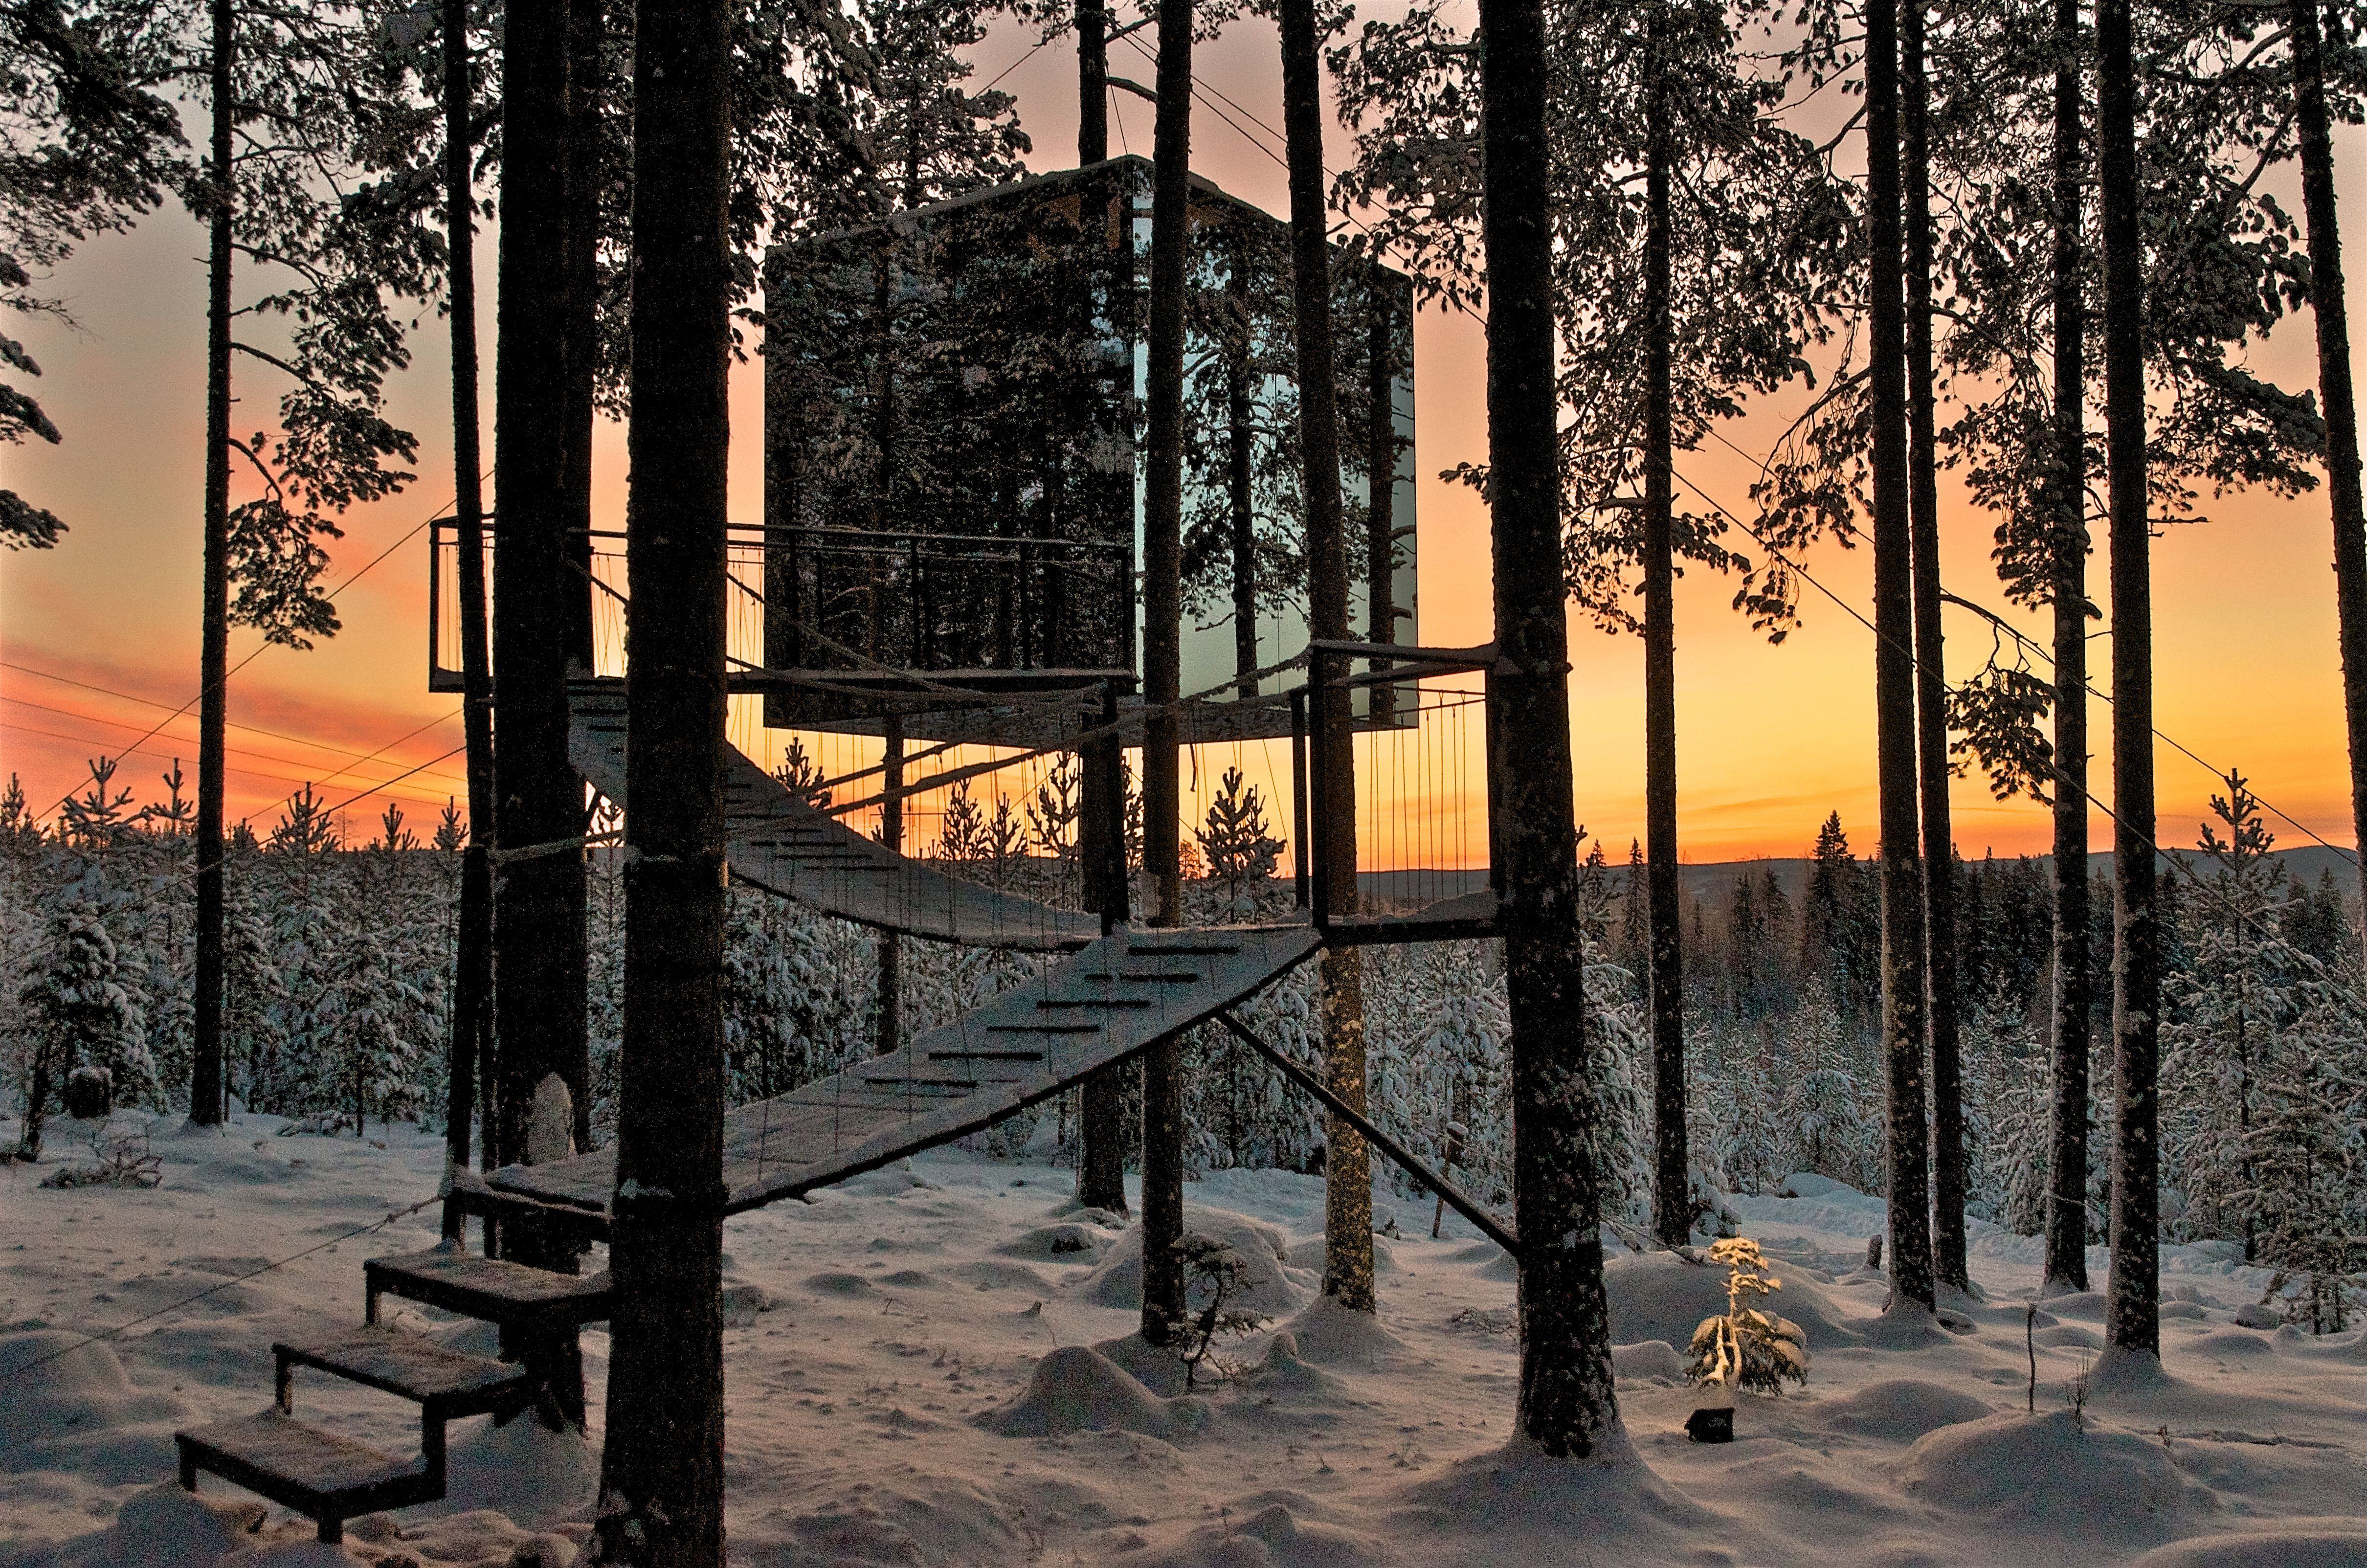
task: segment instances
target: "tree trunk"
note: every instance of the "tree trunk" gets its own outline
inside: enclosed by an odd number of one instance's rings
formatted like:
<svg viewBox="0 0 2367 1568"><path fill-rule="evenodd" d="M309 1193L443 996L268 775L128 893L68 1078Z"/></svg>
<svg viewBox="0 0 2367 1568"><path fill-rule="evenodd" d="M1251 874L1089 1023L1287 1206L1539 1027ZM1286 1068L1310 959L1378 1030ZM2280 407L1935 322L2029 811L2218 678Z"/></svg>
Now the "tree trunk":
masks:
<svg viewBox="0 0 2367 1568"><path fill-rule="evenodd" d="M2157 1077L2160 981L2156 893L2149 537L2141 285L2140 188L2135 150L2131 0L2100 0L2097 15L2099 101L2097 127L2104 291L2104 365L2109 478L2114 811L2114 1033L2118 1126L2115 1141L2106 1325L2108 1346L2159 1356Z"/></svg>
<svg viewBox="0 0 2367 1568"><path fill-rule="evenodd" d="M1108 132L1106 46L1107 13L1104 0L1078 0L1076 15L1080 81L1080 110L1078 138L1078 154L1081 166L1104 161L1108 156L1107 145Z"/></svg>
<svg viewBox="0 0 2367 1568"><path fill-rule="evenodd" d="M874 1052L884 1056L901 1048L902 1035L901 947L899 933L882 930L877 937L877 978ZM903 843L902 799L904 744L900 719L892 713L882 719L883 743L882 799L879 842L892 852L901 854Z"/></svg>
<svg viewBox="0 0 2367 1568"><path fill-rule="evenodd" d="M1249 677L1260 665L1257 620L1257 573L1251 384L1249 317L1251 309L1243 249L1236 239L1228 282L1227 357L1228 438L1227 474L1231 567L1231 593L1238 696L1246 701L1257 696L1257 681Z"/></svg>
<svg viewBox="0 0 2367 1568"><path fill-rule="evenodd" d="M1394 301L1377 256L1372 262L1367 328L1368 396L1366 444L1367 543L1367 641L1376 644L1395 643L1398 614L1394 597L1394 505L1398 454L1394 410L1396 339ZM1370 715L1376 729L1394 722L1397 687L1378 685L1367 688ZM1376 674L1394 667L1389 661L1373 660Z"/></svg>
<svg viewBox="0 0 2367 1568"><path fill-rule="evenodd" d="M1955 861L1951 816L1945 670L1942 643L1932 326L1933 232L1929 174L1928 101L1922 0L1906 0L1901 13L1906 252L1906 318L1913 610L1925 914L1925 949L1931 1124L1932 1256L1937 1282L1969 1291L1955 931Z"/></svg>
<svg viewBox="0 0 2367 1568"><path fill-rule="evenodd" d="M1926 1117L1924 927L1919 833L1912 534L1907 404L1898 45L1894 0L1877 0L1866 11L1866 110L1875 603L1875 669L1880 819L1883 1031L1887 1069L1887 1186L1893 1304L1934 1305Z"/></svg>
<svg viewBox="0 0 2367 1568"><path fill-rule="evenodd" d="M1654 1234L1671 1247L1688 1242L1693 1220L1686 1121L1686 1073L1677 811L1672 541L1673 473L1671 272L1670 134L1666 97L1657 86L1648 97L1645 265L1644 559L1648 892L1650 929L1649 980L1655 1089ZM1653 36L1658 40L1660 7L1651 12Z"/></svg>
<svg viewBox="0 0 2367 1568"><path fill-rule="evenodd" d="M1104 935L1129 918L1122 749L1113 738L1086 746L1082 757L1080 846L1089 907L1101 915ZM1130 1211L1125 1186L1126 1164L1131 1142L1127 1114L1128 1088L1136 1065L1123 1063L1102 1069L1086 1079L1082 1093L1077 1201L1082 1206L1123 1216ZM1104 704L1104 722L1114 722L1117 711L1114 699Z"/></svg>
<svg viewBox="0 0 2367 1568"><path fill-rule="evenodd" d="M21 1163L33 1163L40 1159L55 1074L53 1062L61 1049L54 1037L46 1037L34 1045L20 1124L20 1138L14 1157Z"/></svg>
<svg viewBox="0 0 2367 1568"><path fill-rule="evenodd" d="M567 0L567 108L562 156L564 187L564 237L561 266L564 343L567 556L572 564L561 582L570 628L567 652L572 672L587 677L595 673L591 525L592 456L597 349L597 248L603 220L600 117L606 0Z"/></svg>
<svg viewBox="0 0 2367 1568"><path fill-rule="evenodd" d="M1296 347L1311 636L1319 640L1345 640L1350 635L1329 245L1326 229L1320 81L1314 0L1281 0L1279 14L1292 243ZM1353 715L1347 660L1318 657L1309 663L1319 684L1313 699L1322 796L1312 803L1316 829L1325 843L1319 870L1328 882L1318 905L1335 915L1354 913L1359 896ZM1325 1293L1355 1312L1375 1311L1369 1150L1353 1122L1334 1112L1327 1117ZM1324 1048L1330 1087L1361 1116L1366 1108L1366 1051L1360 949L1334 946L1320 960Z"/></svg>
<svg viewBox="0 0 2367 1568"><path fill-rule="evenodd" d="M1515 1197L1520 1237L1521 1432L1550 1455L1581 1459L1621 1441L1609 1349L1610 1328L1600 1237L1603 1178L1594 1144L1605 1107L1587 1055L1569 719L1557 462L1546 55L1543 0L1481 0L1484 243L1489 277L1488 371L1493 591L1499 662L1489 677L1491 865L1504 902L1501 924L1510 1013Z"/></svg>
<svg viewBox="0 0 2367 1568"><path fill-rule="evenodd" d="M1144 864L1158 901L1151 924L1171 926L1181 924L1180 825L1180 602L1185 275L1188 251L1192 0L1160 0L1149 308L1143 645L1146 723L1143 759ZM1143 1055L1143 1335L1153 1344L1167 1344L1179 1333L1185 1304L1181 1256L1183 1118L1180 1045L1171 1038Z"/></svg>
<svg viewBox="0 0 2367 1568"><path fill-rule="evenodd" d="M883 540L896 530L895 479L897 471L898 390L894 311L897 242L891 231L882 231L889 237L874 255L874 325L877 335L873 431L876 462L872 492L872 524L875 536ZM874 1054L892 1053L901 1046L901 949L900 934L883 930L875 937L875 976ZM898 715L882 714L882 802L878 841L892 851L902 852L902 733ZM889 565L876 556L871 568L870 656L885 661L894 657L883 633L890 612ZM917 592L917 584L907 584L906 592Z"/></svg>
<svg viewBox="0 0 2367 1568"><path fill-rule="evenodd" d="M1080 828L1080 846L1088 889L1097 889L1089 906L1103 915L1105 930L1128 918L1123 812L1122 749L1115 741L1087 747L1081 757L1081 798L1086 819ZM1127 1084L1135 1067L1126 1064L1103 1069L1086 1079L1081 1096L1077 1199L1081 1205L1121 1215L1130 1212L1123 1178L1130 1141L1127 1119ZM1077 14L1080 78L1079 159L1082 166L1107 159L1106 11L1101 0L1079 0ZM1089 249L1102 244L1106 220L1097 203L1087 203L1082 242ZM1131 240L1123 253L1131 266Z"/></svg>
<svg viewBox="0 0 2367 1568"><path fill-rule="evenodd" d="M2053 742L2056 771L2053 804L2053 1139L2045 1240L2044 1289L2051 1293L2087 1290L2086 1249L2090 1124L2090 913L2087 869L2089 820L2087 679L2085 317L2080 230L2083 199L2082 116L2078 0L2055 0L2057 62L2055 90L2053 305L2055 476L2052 599L2055 691Z"/></svg>
<svg viewBox="0 0 2367 1568"><path fill-rule="evenodd" d="M624 1034L612 1258L617 1287L595 1562L707 1568L722 1564L724 1416L720 1307L723 1076L721 985L726 870L721 765L724 745L730 252L725 231L730 130L730 6L722 0L672 0L640 7L635 63L631 466L628 551L638 611L628 625L629 795Z"/></svg>
<svg viewBox="0 0 2367 1568"><path fill-rule="evenodd" d="M2323 80L2323 39L2315 0L2289 0L2293 64L2314 310L2334 538L2339 636L2351 778L2354 843L2360 846L2362 908L2367 908L2367 508L2362 508L2361 465L2351 369L2329 121Z"/></svg>
<svg viewBox="0 0 2367 1568"><path fill-rule="evenodd" d="M569 21L565 0L521 0L507 11L504 34L504 153L496 358L496 540L493 625L498 744L495 833L505 850L581 836L584 827L583 786L568 757L567 680L583 582L571 559L565 290L551 286L552 257L564 257ZM538 1085L553 1074L567 1084L583 1059L586 1027L585 885L581 854L549 852L501 868L493 881L496 943L494 1155L504 1164L527 1158L527 1124ZM553 1265L573 1254L504 1234L505 1251L517 1240Z"/></svg>
<svg viewBox="0 0 2367 1568"><path fill-rule="evenodd" d="M207 411L207 442L204 498L198 812L195 841L196 898L191 1121L217 1126L225 1115L223 1017L225 971L224 792L229 576L228 542L231 378L231 290L232 262L232 169L234 17L232 0L211 0L210 108Z"/></svg>
<svg viewBox="0 0 2367 1568"><path fill-rule="evenodd" d="M489 853L495 818L490 666L488 663L473 247L473 144L469 130L472 102L467 0L444 0L444 78L446 210L448 251L455 504L470 827L462 865L447 1096L447 1174L468 1169L479 1062L489 1020L492 980L492 878ZM443 1233L455 1238L464 1233L464 1216L447 1206Z"/></svg>
<svg viewBox="0 0 2367 1568"><path fill-rule="evenodd" d="M562 269L565 356L565 564L554 582L569 631L566 656L569 675L588 677L596 673L593 558L592 471L598 326L596 253L603 220L604 185L599 117L604 90L606 0L569 0L564 241ZM592 1100L588 1013L588 879L580 858L567 857L574 869L559 880L564 923L580 935L568 950L570 992L586 996L585 1007L557 1043L557 1070L571 1093L575 1145L590 1147Z"/></svg>

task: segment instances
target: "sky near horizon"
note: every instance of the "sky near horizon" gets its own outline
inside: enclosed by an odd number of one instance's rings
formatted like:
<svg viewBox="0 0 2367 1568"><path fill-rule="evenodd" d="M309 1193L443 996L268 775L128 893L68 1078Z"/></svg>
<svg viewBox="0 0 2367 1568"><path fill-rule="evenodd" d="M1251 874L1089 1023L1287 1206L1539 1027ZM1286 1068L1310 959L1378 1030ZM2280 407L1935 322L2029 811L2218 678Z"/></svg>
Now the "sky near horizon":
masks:
<svg viewBox="0 0 2367 1568"><path fill-rule="evenodd" d="M86 758L119 753L196 692L203 429L203 234L176 207L87 245L54 278L78 325L27 321L18 330L45 373L32 388L65 436L62 446L0 447L5 483L71 526L55 551L0 552L0 763L41 811L87 778ZM424 314L412 335L414 363L392 386L392 418L419 435L418 480L398 497L350 514L331 555L344 631L311 652L267 649L232 678L230 814L267 825L289 793L309 781L332 803L387 785L354 808L347 833L360 838L391 797L424 836L446 800L463 792L456 699L425 691L425 534L406 540L451 496L445 325ZM2170 526L2154 544L2157 722L2214 768L2238 767L2290 822L2271 820L2281 846L2350 841L2327 502L2323 487L2291 501L2249 493L2203 500L2208 522ZM1808 589L1800 629L1772 648L1727 607L1732 586L1693 571L1678 594L1680 832L1686 861L1801 854L1827 812L1838 810L1861 853L1873 849L1875 806L1871 633L1837 603ZM1476 319L1425 309L1415 327L1421 641L1436 646L1482 642L1489 633L1487 518L1476 494L1438 475L1485 452L1483 331ZM1572 620L1571 707L1579 820L1620 859L1644 823L1641 644ZM1433 864L1479 851L1466 817L1479 805L1476 731L1365 749L1372 829L1390 833L1418 796L1436 825L1365 863ZM1074 51L1002 27L977 50L978 76L1015 93L1041 169L1074 163ZM1195 51L1199 76L1269 126L1279 124L1279 74L1271 25L1252 18ZM1742 512L1754 463L1786 406L1778 396L1678 462L1681 486ZM1287 210L1279 159L1204 107L1195 111L1195 169L1270 210ZM2045 638L2042 619L2007 607L1988 560L1992 523L1942 474L1943 581ZM1956 839L1965 855L2044 853L2051 839L2047 814L2024 801L1999 804L1977 776L1954 785ZM761 391L753 360L732 377L732 516L754 518L761 504ZM2157 760L2163 843L2191 844L2215 783L2210 772L2165 743ZM2353 320L2367 318L2362 132L2340 127L2336 144ZM195 784L195 708L127 756L116 781L147 801L176 756ZM2316 387L2310 320L2291 317L2252 356L2253 368L2288 387ZM1840 600L1870 615L1871 550L1820 547L1806 564ZM595 454L595 522L620 527L626 486L623 427L603 423ZM1968 612L1950 611L1948 674L1960 680L1988 657L1990 632ZM1150 152L1148 105L1114 94L1113 151ZM480 238L487 449L492 433L492 231ZM252 376L240 427L268 424L275 388ZM2107 778L2105 710L2093 713L2099 790ZM741 701L734 741L772 747ZM1147 79L1150 65L1119 47L1111 69ZM1211 755L1193 794L1203 796L1229 759ZM231 639L235 667L261 641L243 630ZM2090 590L2103 603L2107 575L2100 540ZM856 761L860 743L837 742L824 761ZM2095 813L2090 846L2110 847L2110 821ZM2090 662L2101 684L2106 643Z"/></svg>

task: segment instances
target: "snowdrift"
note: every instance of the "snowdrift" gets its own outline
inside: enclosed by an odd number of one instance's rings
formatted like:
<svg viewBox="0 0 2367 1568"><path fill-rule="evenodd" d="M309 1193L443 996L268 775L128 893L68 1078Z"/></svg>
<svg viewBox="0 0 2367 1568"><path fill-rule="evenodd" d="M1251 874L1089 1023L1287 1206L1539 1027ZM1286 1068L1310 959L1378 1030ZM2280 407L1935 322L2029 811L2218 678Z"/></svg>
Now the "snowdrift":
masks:
<svg viewBox="0 0 2367 1568"><path fill-rule="evenodd" d="M1614 1343L1621 1346L1659 1339L1677 1347L1689 1346L1702 1319L1727 1311L1726 1271L1723 1267L1692 1263L1673 1253L1656 1252L1611 1257L1604 1267ZM1806 1331L1811 1351L1820 1351L1857 1342L1860 1334L1844 1324L1852 1314L1819 1285L1779 1263L1772 1268L1783 1288L1761 1302L1761 1308L1794 1321Z"/></svg>
<svg viewBox="0 0 2367 1568"><path fill-rule="evenodd" d="M2091 1415L2084 1423L2067 1410L2035 1415L2010 1412L1940 1428L1914 1443L1900 1466L1899 1484L1909 1498L2019 1530L2040 1529L2078 1537L2124 1536L2135 1540L2160 1538L2174 1527L2211 1514L2218 1506L2214 1494L2186 1477L2159 1440L2102 1426Z"/></svg>
<svg viewBox="0 0 2367 1568"><path fill-rule="evenodd" d="M1120 1430L1167 1439L1195 1433L1207 1424L1206 1403L1195 1398L1166 1399L1155 1394L1122 1368L1091 1346L1064 1346L1051 1351L1037 1362L1025 1392L1012 1403L977 1417L977 1425L988 1431L1012 1437L1050 1437L1084 1432Z"/></svg>

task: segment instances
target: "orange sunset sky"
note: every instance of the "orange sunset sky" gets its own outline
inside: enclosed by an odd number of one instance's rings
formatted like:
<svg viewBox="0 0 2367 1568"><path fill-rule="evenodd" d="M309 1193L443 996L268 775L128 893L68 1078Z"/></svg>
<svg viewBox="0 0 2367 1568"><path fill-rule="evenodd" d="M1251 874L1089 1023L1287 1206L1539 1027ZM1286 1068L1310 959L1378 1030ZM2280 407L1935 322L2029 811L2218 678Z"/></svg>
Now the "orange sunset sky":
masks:
<svg viewBox="0 0 2367 1568"><path fill-rule="evenodd" d="M203 404L203 238L176 208L122 235L94 240L55 278L79 330L31 320L16 328L46 372L34 389L66 437L61 447L0 448L7 485L62 516L73 529L55 551L0 555L0 755L40 810L82 778L88 756L118 753L196 692ZM2327 505L2322 489L2290 502L2248 494L2204 501L2210 522L2173 527L2155 543L2157 718L2162 730L2218 767L2240 767L2271 804L2330 842L2350 845ZM1861 854L1874 847L1874 789L1871 634L1831 602L1810 593L1803 628L1771 648L1727 608L1731 586L1695 574L1680 586L1678 658L1682 835L1688 861L1800 854L1826 812L1838 809ZM387 790L424 833L460 778L456 699L425 690L425 534L340 594L344 632L311 652L265 651L231 683L231 812L266 823L289 791L308 779L334 801L427 764ZM1489 636L1487 519L1475 495L1435 476L1485 449L1482 332L1471 318L1424 312L1416 328L1421 641L1474 643ZM1620 858L1644 820L1640 646L1573 624L1572 720L1580 820ZM1365 767L1398 850L1368 838L1367 867L1478 860L1477 730L1365 745ZM393 417L420 436L419 480L402 496L347 517L330 580L342 583L447 504L451 491L443 323L427 316L413 334L414 364L393 389ZM1074 59L1064 40L1028 56L1001 84L1016 94L1042 169L1074 161ZM1279 74L1271 25L1251 19L1199 51L1199 74L1269 124L1279 124ZM1273 211L1286 210L1278 159L1202 108L1195 114L1195 168ZM1954 786L1957 841L1966 856L2043 852L2046 816L2025 801L2001 805L1976 778ZM2003 609L1988 556L1992 524L1942 479L1943 573L1954 591ZM753 364L734 372L732 515L755 518L761 496L760 392ZM2367 317L2367 190L2356 128L2338 138L2353 319ZM2159 756L2162 841L2191 844L2214 779L2167 745ZM1743 508L1752 465L1715 442L1679 461L1682 477L1730 508ZM122 773L144 800L175 756L194 774L195 710L142 744ZM2316 386L2307 315L2254 348L2253 368L2288 386ZM1870 607L1871 551L1822 549L1808 568L1852 607ZM601 526L621 526L626 481L622 427L603 425L595 496ZM1966 613L1950 611L1949 670L1959 679L1987 657L1989 632ZM1149 153L1148 105L1116 94L1113 149ZM981 84L1027 54L1031 38L1003 28L976 51ZM1772 407L1727 427L1735 445L1757 453L1777 420ZM491 430L491 232L481 241L488 449ZM257 377L241 427L267 424L273 389ZM742 701L732 733L749 749L767 742ZM1119 45L1111 69L1147 81L1150 63ZM364 837L385 796L355 806L349 832ZM1232 757L1211 751L1199 776L1204 789ZM827 762L855 761L861 743L832 742ZM243 631L232 634L233 665L260 641ZM2110 824L2098 813L2090 844L2109 847ZM2100 603L2106 588L2100 547L2090 580ZM2311 841L2279 821L2281 845Z"/></svg>

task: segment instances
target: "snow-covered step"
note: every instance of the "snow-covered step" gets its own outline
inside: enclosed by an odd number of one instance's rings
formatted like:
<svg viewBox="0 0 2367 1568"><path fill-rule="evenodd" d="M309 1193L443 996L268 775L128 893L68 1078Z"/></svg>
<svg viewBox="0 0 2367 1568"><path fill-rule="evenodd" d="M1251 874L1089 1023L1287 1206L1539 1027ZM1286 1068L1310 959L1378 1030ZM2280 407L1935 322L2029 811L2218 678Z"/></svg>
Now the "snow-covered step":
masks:
<svg viewBox="0 0 2367 1568"><path fill-rule="evenodd" d="M322 1542L339 1542L345 1520L365 1514L439 1500L446 1492L441 1440L433 1443L424 1461L398 1460L367 1445L309 1426L275 1409L256 1415L176 1433L181 1485L194 1492L199 1471L215 1474L315 1520Z"/></svg>
<svg viewBox="0 0 2367 1568"><path fill-rule="evenodd" d="M389 1294L502 1326L505 1352L515 1356L551 1400L544 1408L547 1420L582 1425L586 1417L578 1329L583 1324L608 1319L614 1294L608 1272L582 1277L442 1248L427 1252L369 1259L365 1262L366 1323L379 1324L381 1297Z"/></svg>
<svg viewBox="0 0 2367 1568"><path fill-rule="evenodd" d="M278 1402L282 1413L292 1413L292 1380L295 1368L311 1368L419 1403L427 1418L437 1423L471 1415L515 1413L535 1402L540 1381L526 1366L456 1350L414 1333L380 1326L367 1326L322 1339L274 1345Z"/></svg>
<svg viewBox="0 0 2367 1568"><path fill-rule="evenodd" d="M570 1329L608 1318L612 1299L611 1278L606 1271L591 1276L567 1275L505 1260L441 1250L374 1258L365 1262L366 1319L376 1324L381 1296L390 1294L449 1312L507 1326L549 1330Z"/></svg>

